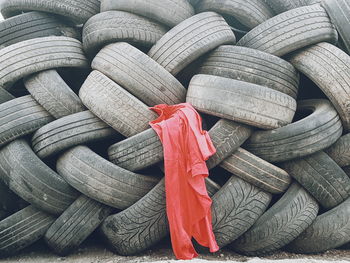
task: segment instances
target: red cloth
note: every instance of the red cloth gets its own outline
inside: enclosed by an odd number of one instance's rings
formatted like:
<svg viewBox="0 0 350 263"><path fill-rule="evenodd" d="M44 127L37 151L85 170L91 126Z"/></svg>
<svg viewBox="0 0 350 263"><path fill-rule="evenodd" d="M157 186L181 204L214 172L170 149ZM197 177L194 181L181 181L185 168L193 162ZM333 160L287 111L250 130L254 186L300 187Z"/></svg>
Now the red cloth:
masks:
<svg viewBox="0 0 350 263"><path fill-rule="evenodd" d="M202 130L201 118L194 108L188 103L179 104L171 106L163 104L150 108L160 115L156 120L150 122L151 127L155 130L163 144L164 153L165 175L166 203L167 214L170 230L172 246L175 256L179 259L191 259L198 256L191 241L192 237L202 246L209 247L211 252L215 252L219 250L212 228L211 206L212 202L207 193L204 178L209 175L205 161L216 152L216 151L207 132Z"/></svg>

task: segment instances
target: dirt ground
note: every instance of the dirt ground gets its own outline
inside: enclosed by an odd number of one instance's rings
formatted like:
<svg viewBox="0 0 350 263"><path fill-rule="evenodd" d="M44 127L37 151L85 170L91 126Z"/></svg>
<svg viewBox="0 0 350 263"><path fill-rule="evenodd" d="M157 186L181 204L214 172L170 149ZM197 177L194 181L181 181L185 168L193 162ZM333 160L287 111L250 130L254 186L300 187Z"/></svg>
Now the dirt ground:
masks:
<svg viewBox="0 0 350 263"><path fill-rule="evenodd" d="M135 257L124 257L116 255L106 249L103 244L96 245L96 242L90 240L82 245L82 247L67 257L60 257L55 255L47 248L42 241L15 256L5 259L0 259L0 262L9 263L21 262L24 263L108 263L148 263L150 262L165 263L185 262L183 261L176 261L167 242L160 246ZM192 263L219 263L234 262L263 263L271 262L276 263L301 263L350 262L350 250L333 250L326 253L315 255L303 255L287 253L282 251L263 258L253 257L245 257L227 250L222 250L214 254L208 255L202 255L197 259L190 261Z"/></svg>

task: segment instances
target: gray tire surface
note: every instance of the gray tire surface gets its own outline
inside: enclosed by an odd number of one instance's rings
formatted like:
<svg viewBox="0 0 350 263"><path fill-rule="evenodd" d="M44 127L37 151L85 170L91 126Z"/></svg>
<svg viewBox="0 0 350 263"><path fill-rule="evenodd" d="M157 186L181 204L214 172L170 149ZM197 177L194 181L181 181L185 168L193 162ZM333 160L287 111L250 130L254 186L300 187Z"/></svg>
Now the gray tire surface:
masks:
<svg viewBox="0 0 350 263"><path fill-rule="evenodd" d="M57 72L56 70L47 70L30 76L24 79L24 84L25 86L35 100L37 101L56 119L79 112L86 110L84 106L80 100L78 96L74 93Z"/></svg>
<svg viewBox="0 0 350 263"><path fill-rule="evenodd" d="M223 45L211 52L206 59L200 66L198 70L198 74L203 74L214 75L243 81L267 87L284 93L296 99L298 93L299 79L299 75L295 68L291 64L280 58L270 54L261 51L243 47L226 45Z"/></svg>
<svg viewBox="0 0 350 263"><path fill-rule="evenodd" d="M29 12L1 21L0 26L0 46L1 48L23 41L31 39L40 37L55 36L63 36L75 38L79 39L79 35L77 31L73 28L61 22L58 17L44 13L40 12Z"/></svg>
<svg viewBox="0 0 350 263"><path fill-rule="evenodd" d="M43 212L31 206L25 208L5 219L0 222L0 257L5 256L11 255L32 244L44 236L45 233L52 223L54 222L55 218L50 215Z"/></svg>
<svg viewBox="0 0 350 263"><path fill-rule="evenodd" d="M69 184L87 196L107 205L117 208L121 210L127 208L135 203L145 195L158 183L159 179L152 177L134 173L119 167L113 164L101 157L85 146L77 146L65 152L57 161L57 171Z"/></svg>
<svg viewBox="0 0 350 263"><path fill-rule="evenodd" d="M213 12L204 12L187 19L166 33L151 49L147 54L173 75L175 75L192 62L209 51L223 44L234 44L236 41L235 36L223 17Z"/></svg>
<svg viewBox="0 0 350 263"><path fill-rule="evenodd" d="M131 94L116 83L100 72L95 70L88 77L79 91L79 95L84 105L88 108L97 116L113 128L124 136L129 137L145 130L149 128L149 122L157 118L158 115L149 109L146 105Z"/></svg>
<svg viewBox="0 0 350 263"><path fill-rule="evenodd" d="M271 131L255 131L246 144L246 149L261 158L270 162L280 162L294 159L309 155L316 152L324 149L328 147L338 140L342 133L342 127L340 119L337 113L328 100L305 100L298 103L298 113L312 113L306 117L287 126Z"/></svg>
<svg viewBox="0 0 350 263"><path fill-rule="evenodd" d="M346 134L338 139L333 145L326 149L325 150L326 153L341 167L345 167L350 165L350 134Z"/></svg>
<svg viewBox="0 0 350 263"><path fill-rule="evenodd" d="M92 68L101 72L119 84L128 91L149 106L165 103L170 105L185 102L186 90L178 80L157 63L141 51L126 43L115 43L105 47L97 54L92 63Z"/></svg>
<svg viewBox="0 0 350 263"><path fill-rule="evenodd" d="M303 47L321 42L327 41L336 44L338 35L325 10L319 5L312 5L293 9L276 16L266 21L253 29L244 36L237 44L238 45L260 50L278 56L282 56Z"/></svg>
<svg viewBox="0 0 350 263"><path fill-rule="evenodd" d="M78 193L64 181L61 177L38 158L31 149L28 143L24 140L16 140L0 150L0 164L1 178L9 188L27 202L46 212L53 214L60 214L77 198Z"/></svg>
<svg viewBox="0 0 350 263"><path fill-rule="evenodd" d="M265 2L257 0L248 1L240 0L232 0L228 1L224 0L202 0L196 5L196 9L198 12L209 11L217 12L217 13L225 15L232 16L238 20L242 24L246 26L251 29L255 27L274 16L273 12L269 6Z"/></svg>
<svg viewBox="0 0 350 263"><path fill-rule="evenodd" d="M101 12L112 10L116 10L125 11L133 13L150 18L171 27L175 26L184 20L194 15L194 11L193 7L189 4L187 0L164 0L160 1L156 0L136 0L132 1L126 0L120 0L116 1L112 0L101 0Z"/></svg>
<svg viewBox="0 0 350 263"><path fill-rule="evenodd" d="M89 111L85 111L61 118L44 126L35 132L32 138L32 147L34 152L42 159L47 158L65 150L80 144L84 144L94 142L119 136L117 132Z"/></svg>
<svg viewBox="0 0 350 263"><path fill-rule="evenodd" d="M313 81L326 95L330 100L338 112L342 120L343 126L346 131L350 131L350 109L349 105L350 95L350 56L338 48L328 43L319 43L319 44L311 46L295 54L290 58L290 62L300 71Z"/></svg>
<svg viewBox="0 0 350 263"><path fill-rule="evenodd" d="M0 85L6 89L10 89L13 84L18 80L31 74L41 71L54 68L65 67L88 67L88 62L84 55L81 42L72 38L60 36L54 36L50 37L45 37L27 40L11 45L0 50Z"/></svg>
<svg viewBox="0 0 350 263"><path fill-rule="evenodd" d="M284 169L304 187L324 208L329 209L338 205L350 196L350 179L344 171L325 153L321 151L312 155L299 159L294 160L283 164Z"/></svg>
<svg viewBox="0 0 350 263"><path fill-rule="evenodd" d="M231 79L216 76L204 75L195 75L192 79L190 83L187 95L187 102L191 103L198 111L223 118L229 119L246 124L265 129L272 129L284 126L291 123L296 109L296 101L291 97L283 93L259 85Z"/></svg>
<svg viewBox="0 0 350 263"><path fill-rule="evenodd" d="M293 9L300 7L309 5L313 3L315 1L313 0L263 0L277 13L275 14L279 14L287 11Z"/></svg>
<svg viewBox="0 0 350 263"><path fill-rule="evenodd" d="M53 117L41 106L29 95L10 100L1 104L0 105L0 147L18 138L22 137L31 133L53 120Z"/></svg>
<svg viewBox="0 0 350 263"><path fill-rule="evenodd" d="M45 241L54 252L59 255L64 256L80 246L83 241L93 232L112 211L113 209L83 195L75 200L50 227L45 234Z"/></svg>
<svg viewBox="0 0 350 263"><path fill-rule="evenodd" d="M84 24L83 33L83 46L86 53L94 55L100 49L107 44L118 42L127 42L133 45L145 47L150 47L156 43L168 30L167 27L157 23L150 19L130 13L121 11L107 11L96 15L91 18Z"/></svg>
<svg viewBox="0 0 350 263"><path fill-rule="evenodd" d="M306 229L310 226L315 219L319 209L318 205L314 198L304 190L301 186L296 183L293 183L286 193L265 213L260 217L252 227L229 247L240 253L251 256L258 255L264 255L279 249L295 239Z"/></svg>
<svg viewBox="0 0 350 263"><path fill-rule="evenodd" d="M241 147L219 165L221 167L235 175L257 187L273 194L284 193L289 186L291 182L291 178L287 172L273 165L250 153L242 148Z"/></svg>
<svg viewBox="0 0 350 263"><path fill-rule="evenodd" d="M291 243L285 248L291 252L308 254L309 253L318 253L342 246L350 241L350 199L348 198L347 200L331 210L318 216L311 226L310 226L298 237Z"/></svg>
<svg viewBox="0 0 350 263"><path fill-rule="evenodd" d="M120 142L109 147L108 152L110 160L117 165L131 171L139 170L150 166L162 161L163 159L163 148L158 136L152 128L145 131ZM214 167L238 148L251 134L251 129L244 125L238 124L228 120L221 119L210 129L209 134L212 141L217 151L207 162L209 169Z"/></svg>
<svg viewBox="0 0 350 263"><path fill-rule="evenodd" d="M49 13L57 14L65 17L79 24L86 22L89 18L100 11L100 0L63 0L57 1L35 0L5 0L1 2L0 7L2 15L6 18L19 14L23 11L41 11Z"/></svg>
<svg viewBox="0 0 350 263"><path fill-rule="evenodd" d="M0 87L0 104L4 103L13 99L15 99L15 96L14 96L4 89Z"/></svg>

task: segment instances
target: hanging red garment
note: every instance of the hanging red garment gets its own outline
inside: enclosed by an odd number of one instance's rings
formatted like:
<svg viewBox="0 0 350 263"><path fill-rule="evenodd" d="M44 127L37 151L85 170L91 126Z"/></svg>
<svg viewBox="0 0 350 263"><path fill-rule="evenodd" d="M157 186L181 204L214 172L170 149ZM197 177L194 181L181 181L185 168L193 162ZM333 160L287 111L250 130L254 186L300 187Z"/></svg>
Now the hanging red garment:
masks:
<svg viewBox="0 0 350 263"><path fill-rule="evenodd" d="M202 246L209 247L211 252L215 252L219 250L212 228L211 206L212 201L208 195L205 184L205 179L209 174L205 161L216 152L211 140L207 132L202 130L201 118L194 108L188 102L171 106L163 104L150 108L160 115L156 120L149 123L158 135L163 145L164 153L165 177L166 201L166 208L170 231L172 245L174 253L177 259L191 259L198 256L191 241L192 237Z"/></svg>

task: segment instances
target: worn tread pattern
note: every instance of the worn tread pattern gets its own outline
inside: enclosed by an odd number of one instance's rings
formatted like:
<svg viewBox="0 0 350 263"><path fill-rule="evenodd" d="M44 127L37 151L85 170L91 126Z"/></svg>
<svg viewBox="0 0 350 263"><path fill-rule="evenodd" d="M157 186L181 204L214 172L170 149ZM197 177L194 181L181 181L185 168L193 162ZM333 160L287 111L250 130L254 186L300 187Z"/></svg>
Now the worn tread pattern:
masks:
<svg viewBox="0 0 350 263"><path fill-rule="evenodd" d="M251 256L264 255L271 253L279 249L295 239L297 237L306 229L310 226L315 219L317 215L319 208L317 203L312 196L305 191L301 186L296 183L293 183L286 193L265 213L261 216L251 228L233 243L230 246L230 248L240 253Z"/></svg>
<svg viewBox="0 0 350 263"><path fill-rule="evenodd" d="M333 45L326 43L320 43L304 49L292 55L289 61L300 71L313 81L323 91L333 104L341 118L345 130L350 131L350 59L349 55Z"/></svg>
<svg viewBox="0 0 350 263"><path fill-rule="evenodd" d="M279 14L287 11L293 9L312 4L318 2L322 2L319 0L263 0L276 12L274 13Z"/></svg>
<svg viewBox="0 0 350 263"><path fill-rule="evenodd" d="M83 33L83 45L84 49L87 54L94 54L105 45L116 42L127 42L133 45L144 47L151 47L168 31L167 27L153 21L153 20L130 13L121 11L107 11L96 15L91 18L84 24Z"/></svg>
<svg viewBox="0 0 350 263"><path fill-rule="evenodd" d="M84 111L61 118L57 120L53 121L39 129L35 132L32 138L32 147L34 152L42 159L47 158L74 146L98 141L111 138L118 138L118 133L113 129L89 111Z"/></svg>
<svg viewBox="0 0 350 263"><path fill-rule="evenodd" d="M0 86L6 89L10 89L13 84L18 80L34 73L53 68L68 67L77 67L88 68L88 62L84 55L81 42L72 38L60 36L52 36L50 37L45 37L32 39L20 42L4 48L0 50Z"/></svg>
<svg viewBox="0 0 350 263"><path fill-rule="evenodd" d="M113 164L101 157L85 146L77 146L65 152L58 160L56 165L58 173L72 186L87 196L107 205L120 209L125 209L132 205L145 195L158 183L159 179L149 176L134 173L119 167Z"/></svg>
<svg viewBox="0 0 350 263"><path fill-rule="evenodd" d="M326 153L341 167L345 167L350 165L350 134L347 134L339 138L333 145L326 149L325 150Z"/></svg>
<svg viewBox="0 0 350 263"><path fill-rule="evenodd" d="M261 51L243 47L235 46L223 45L212 51L200 66L197 72L200 74L206 74L229 78L248 82L267 87L284 93L296 99L298 93L299 79L299 75L296 69L291 64L280 58L270 54Z"/></svg>
<svg viewBox="0 0 350 263"><path fill-rule="evenodd" d="M290 10L274 17L266 21L253 29L244 36L237 44L238 45L260 50L278 56L282 56L303 47L325 41L333 43L337 42L338 37L337 33L326 12L320 5L314 5L310 6L306 6Z"/></svg>
<svg viewBox="0 0 350 263"><path fill-rule="evenodd" d="M313 112L304 118L284 127L270 131L258 131L254 132L247 142L244 148L261 158L270 162L279 162L286 161L306 156L326 148L333 144L341 136L343 128L339 117L336 111L332 106L328 100L318 100L306 100L298 102L298 108L297 112Z"/></svg>
<svg viewBox="0 0 350 263"><path fill-rule="evenodd" d="M65 256L78 247L102 222L113 210L112 208L102 204L83 195L75 200L50 227L45 234L45 240L49 247L58 255Z"/></svg>
<svg viewBox="0 0 350 263"><path fill-rule="evenodd" d="M350 196L350 179L344 171L325 153L321 151L309 156L284 163L283 166L288 173L300 183L324 208L329 209L338 205Z"/></svg>
<svg viewBox="0 0 350 263"><path fill-rule="evenodd" d="M190 83L186 100L193 105L196 110L212 115L228 119L264 129L273 129L284 126L291 123L296 109L296 101L291 97L281 92L258 85L241 81L220 77L200 74L193 77Z"/></svg>
<svg viewBox="0 0 350 263"><path fill-rule="evenodd" d="M205 12L196 15L184 21L166 33L151 49L148 53L149 56L157 62L164 68L172 74L175 75L192 62L209 51L223 44L234 44L236 40L235 36L231 29L224 19L223 17L213 12Z"/></svg>

